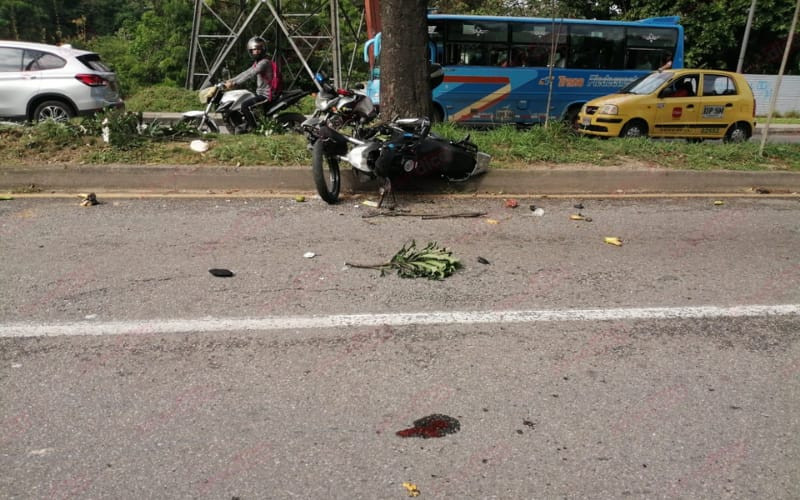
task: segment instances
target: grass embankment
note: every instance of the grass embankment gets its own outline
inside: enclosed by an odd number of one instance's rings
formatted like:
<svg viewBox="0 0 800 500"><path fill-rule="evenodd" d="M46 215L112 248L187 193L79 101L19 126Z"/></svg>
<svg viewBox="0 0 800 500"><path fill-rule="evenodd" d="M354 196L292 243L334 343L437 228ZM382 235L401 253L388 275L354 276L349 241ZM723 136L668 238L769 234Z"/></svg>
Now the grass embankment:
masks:
<svg viewBox="0 0 800 500"><path fill-rule="evenodd" d="M129 98L126 102L128 113L120 117L109 116L111 123L111 144L101 140L101 118L75 120L68 125L46 124L35 126L0 126L0 166L30 166L54 164L166 164L240 166L266 165L285 166L310 165L310 158L304 137L298 134L233 136L221 135L204 137L210 144L210 149L202 154L190 151L188 142L199 137L193 130L154 123L143 131L137 131L136 111L183 111L200 107L195 92L167 87L158 87ZM596 168L624 166L704 170L800 170L800 144L768 144L760 157L758 143L726 144L716 141L694 144L678 140L620 139L602 140L575 135L556 123L549 127L537 126L522 130L507 126L483 131L466 129L450 124L437 124L433 130L447 137L459 139L468 134L481 150L492 155L492 168L521 169L577 165ZM313 104L309 99L299 110L306 113Z"/></svg>

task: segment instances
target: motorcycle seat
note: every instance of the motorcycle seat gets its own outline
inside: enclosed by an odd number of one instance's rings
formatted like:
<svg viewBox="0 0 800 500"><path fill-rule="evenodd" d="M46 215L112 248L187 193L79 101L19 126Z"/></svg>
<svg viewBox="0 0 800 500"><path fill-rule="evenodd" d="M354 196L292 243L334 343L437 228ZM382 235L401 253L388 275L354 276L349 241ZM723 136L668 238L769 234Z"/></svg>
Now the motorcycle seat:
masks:
<svg viewBox="0 0 800 500"><path fill-rule="evenodd" d="M426 136L430 129L430 121L426 118L402 118L394 120L394 123L404 131L421 135Z"/></svg>
<svg viewBox="0 0 800 500"><path fill-rule="evenodd" d="M283 99L289 99L298 96L302 96L307 92L301 89L292 89L294 90L290 90L282 92L278 97L278 98Z"/></svg>

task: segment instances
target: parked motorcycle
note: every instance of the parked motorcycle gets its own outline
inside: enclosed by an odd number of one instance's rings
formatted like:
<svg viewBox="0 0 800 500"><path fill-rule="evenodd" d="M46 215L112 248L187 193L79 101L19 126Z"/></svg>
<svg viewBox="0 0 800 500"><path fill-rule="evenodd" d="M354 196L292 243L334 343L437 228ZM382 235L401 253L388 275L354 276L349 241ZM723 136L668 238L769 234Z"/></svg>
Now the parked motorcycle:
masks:
<svg viewBox="0 0 800 500"><path fill-rule="evenodd" d="M409 177L439 177L451 181L463 181L487 171L491 156L478 151L477 146L469 140L469 135L459 141L452 141L438 136L430 132L431 122L426 118L407 118L394 120L361 130L361 137L348 136L324 123L317 129L317 141L312 145L312 172L316 188L322 199L331 204L338 202L341 183L339 163L344 161L350 164L360 180L377 179L382 182L378 207L382 206L386 196L392 193L392 180Z"/></svg>
<svg viewBox="0 0 800 500"><path fill-rule="evenodd" d="M251 91L243 89L225 91L224 82L220 82L199 91L200 102L205 104L203 111L197 110L183 113L182 120L195 126L203 133L220 133L221 127L212 117L213 112L221 115L222 123L229 133L234 133L245 121L241 107L242 103L254 95ZM306 118L303 114L295 112L288 112L282 113L282 111L298 102L304 97L312 93L309 91L297 89L282 92L276 99L253 108L257 116L273 119L287 130L300 130L300 126Z"/></svg>

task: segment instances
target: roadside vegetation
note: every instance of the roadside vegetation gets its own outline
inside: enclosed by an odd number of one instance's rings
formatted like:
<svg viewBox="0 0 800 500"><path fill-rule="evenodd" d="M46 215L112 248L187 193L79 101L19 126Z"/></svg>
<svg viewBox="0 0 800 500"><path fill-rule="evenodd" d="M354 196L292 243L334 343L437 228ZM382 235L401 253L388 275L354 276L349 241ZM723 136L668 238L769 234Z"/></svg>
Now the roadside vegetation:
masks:
<svg viewBox="0 0 800 500"><path fill-rule="evenodd" d="M160 89L130 100L127 111L74 120L66 124L44 123L37 125L0 125L0 167L73 164L80 165L113 164L162 164L234 166L310 166L310 157L304 136L295 133L260 135L202 135L187 125L143 121L140 110L176 110L197 109L196 93L177 89L172 92ZM664 168L702 170L785 170L800 171L800 144L767 144L763 156L758 155L759 143L726 144L716 140L693 144L680 140L620 139L603 140L576 135L559 123L520 129L508 126L484 130L469 129L447 123L434 125L436 133L457 140L469 134L480 150L492 155L491 167L501 169L552 168L579 166L583 168L625 167L632 168ZM209 150L199 154L189 149L189 143L197 138L209 142Z"/></svg>

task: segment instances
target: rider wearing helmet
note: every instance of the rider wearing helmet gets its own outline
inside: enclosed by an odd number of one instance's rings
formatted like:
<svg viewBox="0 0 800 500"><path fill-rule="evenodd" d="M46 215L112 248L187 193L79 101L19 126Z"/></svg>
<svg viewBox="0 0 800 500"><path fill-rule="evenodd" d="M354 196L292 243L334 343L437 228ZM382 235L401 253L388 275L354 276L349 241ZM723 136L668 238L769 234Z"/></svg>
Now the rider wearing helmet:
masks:
<svg viewBox="0 0 800 500"><path fill-rule="evenodd" d="M246 128L238 129L234 132L240 133L255 129L256 122L251 108L276 98L270 84L273 78L273 68L272 61L266 57L266 41L260 37L252 37L247 43L247 51L253 61L253 65L232 79L225 82L225 87L229 89L242 84L256 76L257 83L256 94L242 103L242 113L246 121Z"/></svg>

